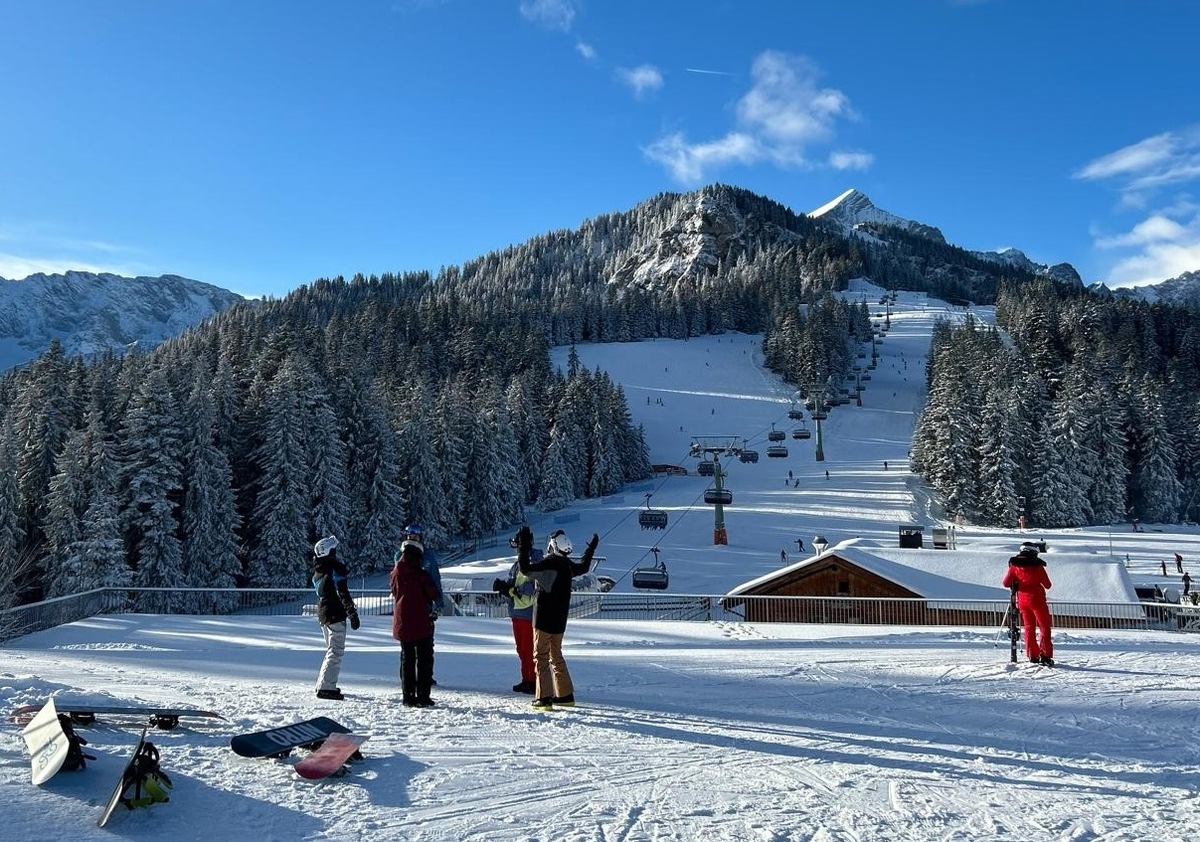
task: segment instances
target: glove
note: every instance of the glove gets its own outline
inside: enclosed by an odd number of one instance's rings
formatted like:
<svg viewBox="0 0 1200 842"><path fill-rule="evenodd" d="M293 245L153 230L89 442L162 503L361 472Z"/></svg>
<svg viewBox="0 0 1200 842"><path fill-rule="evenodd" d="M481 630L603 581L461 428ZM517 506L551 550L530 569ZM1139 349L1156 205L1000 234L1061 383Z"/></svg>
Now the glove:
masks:
<svg viewBox="0 0 1200 842"><path fill-rule="evenodd" d="M349 613L349 620L350 626L352 630L358 630L360 627L360 619L358 613L356 611Z"/></svg>
<svg viewBox="0 0 1200 842"><path fill-rule="evenodd" d="M599 543L599 538L598 534L594 533L591 539L587 545L587 550L594 552L597 547Z"/></svg>
<svg viewBox="0 0 1200 842"><path fill-rule="evenodd" d="M532 532L527 525L523 525L517 533L518 548L520 551L528 553L532 550L533 540L533 536Z"/></svg>
<svg viewBox="0 0 1200 842"><path fill-rule="evenodd" d="M496 578L492 584L492 590L498 594L503 595L507 595L509 588L509 583L505 579Z"/></svg>

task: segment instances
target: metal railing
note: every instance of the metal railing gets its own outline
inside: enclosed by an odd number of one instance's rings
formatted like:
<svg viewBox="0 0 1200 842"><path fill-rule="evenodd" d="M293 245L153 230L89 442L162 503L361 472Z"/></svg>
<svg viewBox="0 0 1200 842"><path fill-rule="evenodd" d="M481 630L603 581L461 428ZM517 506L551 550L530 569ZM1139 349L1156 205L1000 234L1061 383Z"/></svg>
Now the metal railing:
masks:
<svg viewBox="0 0 1200 842"><path fill-rule="evenodd" d="M781 596L727 596L656 593L575 593L572 599L572 616L601 619L919 626L998 627L1005 622L1008 600L967 600ZM316 613L315 596L311 589L228 589L106 588L21 606L0 613L0 641L101 614L273 615L289 617ZM1049 603L1056 628L1200 630L1200 611L1192 607L1161 603ZM508 617L507 603L491 591L448 592L445 615L470 617ZM351 590L361 616L383 616L392 614L393 601L388 591L380 589Z"/></svg>

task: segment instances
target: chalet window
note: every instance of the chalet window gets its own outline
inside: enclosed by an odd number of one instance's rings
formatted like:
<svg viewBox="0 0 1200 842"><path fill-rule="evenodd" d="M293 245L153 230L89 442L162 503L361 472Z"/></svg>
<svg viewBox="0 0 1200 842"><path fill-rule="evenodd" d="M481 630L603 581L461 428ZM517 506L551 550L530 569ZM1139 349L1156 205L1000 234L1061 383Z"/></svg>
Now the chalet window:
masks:
<svg viewBox="0 0 1200 842"><path fill-rule="evenodd" d="M837 584L837 594L840 596L848 596L850 593L850 584L849 580L839 580Z"/></svg>

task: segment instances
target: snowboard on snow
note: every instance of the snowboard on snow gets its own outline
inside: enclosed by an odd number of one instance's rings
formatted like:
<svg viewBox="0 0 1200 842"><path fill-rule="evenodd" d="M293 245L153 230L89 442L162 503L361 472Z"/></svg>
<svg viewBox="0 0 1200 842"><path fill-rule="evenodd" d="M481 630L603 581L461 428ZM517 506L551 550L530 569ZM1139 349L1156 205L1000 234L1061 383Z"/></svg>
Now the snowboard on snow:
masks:
<svg viewBox="0 0 1200 842"><path fill-rule="evenodd" d="M359 748L369 737L365 735L335 732L330 734L315 751L295 764L295 769L301 777L314 780L324 778L339 772L349 760L361 758Z"/></svg>
<svg viewBox="0 0 1200 842"><path fill-rule="evenodd" d="M338 733L347 734L351 730L333 720L326 717L318 717L287 726L234 736L230 742L231 749L237 754L244 757L260 757L283 756L295 748L311 746L324 740L332 734Z"/></svg>
<svg viewBox="0 0 1200 842"><path fill-rule="evenodd" d="M104 827L118 806L122 804L130 810L156 803L169 801L168 791L172 786L169 777L159 769L159 753L155 746L145 739L149 726L145 726L141 732L141 736L114 789L103 811L96 822L99 827Z"/></svg>
<svg viewBox="0 0 1200 842"><path fill-rule="evenodd" d="M58 713L52 699L37 711L36 715L31 716L22 733L31 756L32 770L32 784L39 785L45 783L61 769L69 751L70 741L58 719Z"/></svg>
<svg viewBox="0 0 1200 842"><path fill-rule="evenodd" d="M222 718L218 713L206 710L182 707L126 706L113 706L93 705L86 703L70 703L60 701L56 707L51 701L48 705L55 707L56 711L68 715L73 723L81 725L93 724L97 716L123 716L148 718L150 726L168 731L177 726L182 717ZM33 721L46 706L37 704L18 707L9 714L10 721L20 724Z"/></svg>

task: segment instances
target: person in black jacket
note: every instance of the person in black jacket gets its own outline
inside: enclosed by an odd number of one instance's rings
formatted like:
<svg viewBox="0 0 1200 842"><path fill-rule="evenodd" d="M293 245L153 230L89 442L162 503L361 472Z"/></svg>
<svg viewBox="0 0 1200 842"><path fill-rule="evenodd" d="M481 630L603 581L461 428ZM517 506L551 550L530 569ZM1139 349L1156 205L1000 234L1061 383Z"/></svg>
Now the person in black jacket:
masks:
<svg viewBox="0 0 1200 842"><path fill-rule="evenodd" d="M318 675L316 694L318 698L340 700L345 697L336 685L339 676L346 643L347 620L354 631L360 628L360 620L348 587L348 571L346 565L336 557L337 537L331 536L319 540L313 547L314 554L312 582L318 598L317 615L322 628L326 650Z"/></svg>
<svg viewBox="0 0 1200 842"><path fill-rule="evenodd" d="M567 623L571 594L571 579L589 572L599 536L594 533L579 562L571 560L572 543L564 531L558 529L550 535L543 558L537 562L532 559L532 531L524 525L518 533L518 568L522 573L535 581L537 588L533 616L534 661L536 670L534 708L551 710L554 705L575 706L573 684L562 651L562 643Z"/></svg>

